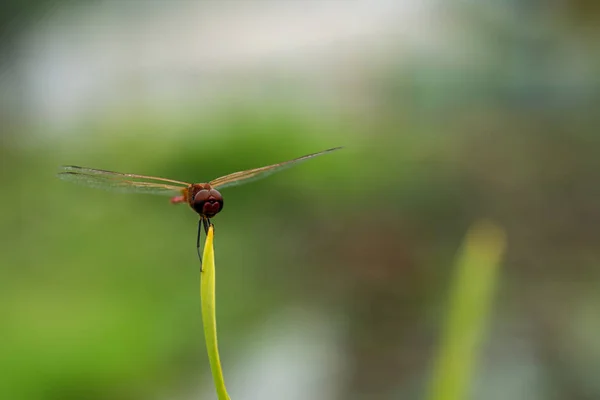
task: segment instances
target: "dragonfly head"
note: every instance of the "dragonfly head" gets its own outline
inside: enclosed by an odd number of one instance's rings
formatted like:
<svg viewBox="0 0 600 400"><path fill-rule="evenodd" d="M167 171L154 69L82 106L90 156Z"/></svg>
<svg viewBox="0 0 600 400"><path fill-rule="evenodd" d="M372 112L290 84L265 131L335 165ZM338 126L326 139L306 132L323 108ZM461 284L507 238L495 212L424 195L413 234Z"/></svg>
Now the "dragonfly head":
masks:
<svg viewBox="0 0 600 400"><path fill-rule="evenodd" d="M197 191L191 203L192 208L198 213L205 216L209 218L213 217L222 210L223 206L223 199L221 194L217 190L210 188L204 188L198 191Z"/></svg>

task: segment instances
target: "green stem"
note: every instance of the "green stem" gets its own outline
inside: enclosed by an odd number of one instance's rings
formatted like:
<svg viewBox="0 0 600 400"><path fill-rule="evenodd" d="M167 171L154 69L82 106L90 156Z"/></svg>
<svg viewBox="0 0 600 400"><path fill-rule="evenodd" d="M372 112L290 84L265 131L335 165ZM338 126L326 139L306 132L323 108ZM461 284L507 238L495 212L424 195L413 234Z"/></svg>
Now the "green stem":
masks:
<svg viewBox="0 0 600 400"><path fill-rule="evenodd" d="M203 254L203 266L201 274L200 290L202 315L207 352L217 394L219 400L230 400L226 390L218 349L216 325L215 296L215 263L213 243L214 229L210 226L205 243Z"/></svg>

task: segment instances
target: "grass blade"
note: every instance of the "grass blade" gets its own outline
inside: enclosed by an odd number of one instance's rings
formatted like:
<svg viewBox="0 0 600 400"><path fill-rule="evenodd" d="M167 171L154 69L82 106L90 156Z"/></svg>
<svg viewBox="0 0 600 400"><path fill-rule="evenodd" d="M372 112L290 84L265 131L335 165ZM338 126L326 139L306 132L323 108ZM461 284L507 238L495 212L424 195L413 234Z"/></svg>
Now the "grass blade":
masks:
<svg viewBox="0 0 600 400"><path fill-rule="evenodd" d="M203 261L200 286L201 303L202 315L207 352L217 394L219 400L230 400L226 390L218 350L217 333L216 328L215 293L215 262L213 242L214 232L212 224L209 229L205 243L203 254Z"/></svg>
<svg viewBox="0 0 600 400"><path fill-rule="evenodd" d="M429 400L457 400L466 398L472 378L475 363L484 334L494 290L497 274L505 247L505 235L503 230L488 222L479 222L472 226L468 233L457 261L456 270L450 293L449 306L439 352L430 386Z"/></svg>

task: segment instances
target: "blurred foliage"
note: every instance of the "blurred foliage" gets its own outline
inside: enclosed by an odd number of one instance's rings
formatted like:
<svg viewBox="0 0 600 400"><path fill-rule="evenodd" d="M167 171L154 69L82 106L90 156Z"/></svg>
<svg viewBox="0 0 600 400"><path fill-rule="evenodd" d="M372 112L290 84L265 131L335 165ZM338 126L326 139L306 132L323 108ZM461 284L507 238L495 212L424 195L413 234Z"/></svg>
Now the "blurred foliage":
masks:
<svg viewBox="0 0 600 400"><path fill-rule="evenodd" d="M487 221L479 221L470 228L461 250L456 266L456 271L452 280L451 291L448 303L448 314L441 340L441 344L430 388L430 399L435 400L449 400L462 399L467 397L473 381L482 340L485 336L487 321L493 300L501 259L505 249L505 234L502 229Z"/></svg>
<svg viewBox="0 0 600 400"><path fill-rule="evenodd" d="M175 123L165 123L160 114L117 110L108 118L86 120L70 132L47 132L30 120L7 123L0 136L0 235L0 399L134 399L185 398L184 393L212 387L197 377L210 375L203 345L197 293L196 216L187 206L171 206L166 198L113 194L69 185L55 178L56 165L72 164L203 182L233 171L265 165L341 144L347 149L251 184L226 190L224 212L214 219L219 270L219 332L224 363L236 366L245 350L258 344L251 337L275 315L295 307L341 322L336 338L342 366L321 379L337 383L337 399L422 398L436 350L455 254L468 227L478 218L490 218L506 229L508 249L496 304L489 312L492 324L472 387L473 399L587 399L600 397L595 371L600 367L599 308L600 164L598 55L591 48L598 35L569 28L566 17L598 18L574 2L561 2L573 14L495 13L458 9L465 40L465 58L454 64L419 55L407 60L390 56L389 65L362 79L370 105L326 118L314 116L287 103L267 105L234 101L208 116L184 115ZM468 62L472 54L482 55L482 62Z"/></svg>
<svg viewBox="0 0 600 400"><path fill-rule="evenodd" d="M551 127L544 118L520 117L517 111L496 111L482 117L480 113L445 124L444 135L432 135L405 124L367 136L346 134L344 141L334 127L322 136L285 115L271 115L268 125L249 116L229 116L230 125L220 126L217 141L210 134L212 124L204 122L202 135L174 135L172 140L148 134L146 122L140 130L147 133L143 140L117 139L99 134L83 141L59 140L34 148L10 148L2 183L7 193L0 208L3 229L1 278L2 354L3 398L147 398L167 388L185 385L208 366L202 347L196 292L197 262L194 245L197 218L189 208L168 205L168 199L107 193L66 184L54 178L55 167L64 162L197 181L232 171L278 161L338 144L347 145L344 151L257 182L225 191L225 211L215 219L220 269L219 323L225 360L234 357L240 332L247 332L269 314L298 302L308 307L343 309L349 324L346 345L353 378L349 393L369 393L383 381L425 368L431 358L440 307L455 252L468 225L480 216L492 217L507 229L510 245L499 313L508 313L525 325L540 357L552 357L576 332L569 318L578 314L551 311L598 301L593 295L597 276L598 192L592 183L599 179L596 135L583 129L571 135L571 125L554 116ZM591 354L572 345L571 362L561 357L542 364L550 374L579 362L592 363ZM290 132L278 140L272 133Z"/></svg>

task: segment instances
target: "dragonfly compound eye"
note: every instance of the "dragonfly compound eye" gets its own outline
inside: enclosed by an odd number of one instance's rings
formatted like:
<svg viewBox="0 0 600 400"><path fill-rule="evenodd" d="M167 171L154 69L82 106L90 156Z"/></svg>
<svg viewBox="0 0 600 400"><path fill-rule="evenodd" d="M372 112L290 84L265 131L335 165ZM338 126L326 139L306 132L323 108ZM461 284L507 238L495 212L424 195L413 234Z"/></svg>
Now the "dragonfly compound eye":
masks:
<svg viewBox="0 0 600 400"><path fill-rule="evenodd" d="M222 210L223 206L223 199L221 194L217 190L213 189L208 190L202 189L196 193L193 202L192 206L196 212L207 217L211 218Z"/></svg>

